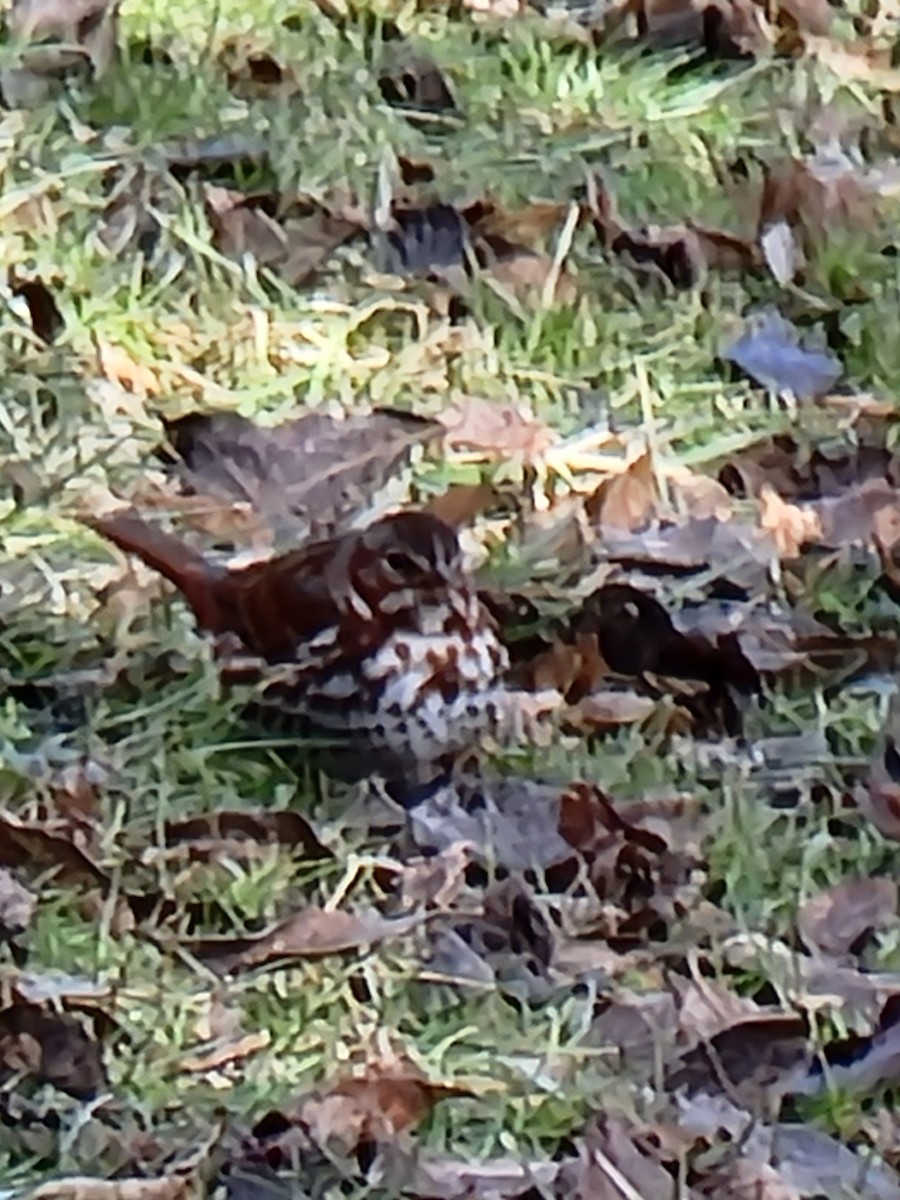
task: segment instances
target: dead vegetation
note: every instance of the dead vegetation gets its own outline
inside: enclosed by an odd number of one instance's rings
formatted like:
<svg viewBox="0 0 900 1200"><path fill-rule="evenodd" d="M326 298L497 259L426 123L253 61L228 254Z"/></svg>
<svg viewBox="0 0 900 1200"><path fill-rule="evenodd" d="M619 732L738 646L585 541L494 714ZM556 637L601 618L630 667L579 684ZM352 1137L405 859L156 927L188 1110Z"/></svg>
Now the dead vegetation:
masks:
<svg viewBox="0 0 900 1200"><path fill-rule="evenodd" d="M895 397L900 381L896 4L802 0L356 5L269 0L263 5L13 0L0 65L0 237L7 266L0 331L0 682L0 1196L69 1200L173 1200L368 1193L394 1197L782 1200L811 1196L900 1197L898 1074L900 763L897 701L900 514ZM244 719L252 688L227 679L171 589L83 526L127 503L230 562L248 562L411 505L451 523L510 653L511 725L467 773L402 806L376 776L351 784L319 771L295 739Z"/></svg>

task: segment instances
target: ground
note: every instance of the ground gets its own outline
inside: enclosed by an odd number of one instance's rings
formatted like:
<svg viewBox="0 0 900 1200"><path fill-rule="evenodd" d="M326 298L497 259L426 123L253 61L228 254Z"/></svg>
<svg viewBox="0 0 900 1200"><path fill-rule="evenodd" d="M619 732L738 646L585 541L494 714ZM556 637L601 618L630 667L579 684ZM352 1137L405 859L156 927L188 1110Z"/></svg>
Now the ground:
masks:
<svg viewBox="0 0 900 1200"><path fill-rule="evenodd" d="M9 272L2 329L0 661L8 696L0 712L0 760L9 846L0 859L37 900L3 967L9 1010L32 1013L35 976L54 994L48 1011L89 1012L88 1060L102 1042L102 1067L60 1066L34 1027L4 1026L0 1179L8 1189L81 1174L166 1179L222 1142L226 1159L267 1112L295 1113L301 1097L344 1076L404 1069L464 1094L399 1100L398 1137L455 1162L564 1160L599 1113L663 1122L663 1088L620 1057L620 1033L595 1024L608 1002L634 1013L640 997L703 981L737 1006L703 1028L730 1029L743 1002L813 1014L800 1042L812 1050L855 1030L869 1037L892 980L866 1005L848 1001L836 974L821 989L796 981L794 957L860 978L900 970L896 851L869 771L881 761L895 661L890 549L875 520L816 507L878 477L894 484L892 409L900 380L900 289L888 183L897 144L891 66L856 72L809 42L734 58L641 40L600 47L532 11L502 18L374 4L343 19L299 0L183 4L126 0L116 35L121 60L5 111L0 122L0 243ZM240 948L230 972L202 936L260 932L307 905L374 914L480 912L486 879L459 880L448 907L424 885L402 904L392 888L413 856L338 784L298 776L281 739L252 736L187 614L76 519L120 496L172 496L155 448L166 420L197 410L232 410L271 426L302 405L391 406L434 417L475 397L519 409L558 440L532 476L501 438L478 460L457 451L416 466L425 496L487 476L523 504L533 528L649 448L654 472L633 503L670 505L687 477L715 479L747 449L781 433L798 445L766 470L787 512L759 493L716 495L734 522L775 539L757 608L794 635L799 612L835 639L835 658L752 658L763 679L737 728L710 714L672 719L669 688L655 690L650 721L610 720L591 738L566 733L497 753L494 769L509 777L593 784L637 822L639 802L671 804L651 816L678 868L664 928L604 938L605 905L625 912L620 868L591 842L593 892L524 881L530 903L564 945L538 998L509 966L512 981L437 979L423 955L430 925L382 940L351 933L345 953L269 955L260 967ZM449 287L405 276L418 251L402 236L376 273L377 239L351 238L291 279L281 256L259 266L259 229L216 236L207 187L309 199L358 228L398 193L493 205L490 231L537 254L533 286L489 263L478 281L454 280L466 304L448 318ZM814 397L772 395L724 359L749 310L776 306L843 369ZM554 618L586 594L584 564L522 558L508 514L479 512L470 544L485 588L538 595ZM806 160L832 142L866 149L837 200L806 181L772 216L807 260L795 274L759 250L762 164ZM890 1078L875 1088L836 1088L793 1100L792 1119L897 1162ZM616 231L675 226L674 243L695 246L683 222L733 235L732 259L702 236L681 278L617 252ZM413 121L378 89L382 61L399 76L426 55L451 85L456 108ZM812 897L869 877L888 883L848 934L810 935ZM298 829L259 825L245 838L207 826L175 838L170 823L220 811L302 813L329 853L303 852ZM670 573L658 592L671 612L709 603L715 562L700 581ZM621 1187L595 1180L598 1195L662 1195L632 1173ZM661 1052L666 1065L693 1040L684 1013ZM837 463L833 488L807 466L815 446ZM738 1195L703 1188L714 1167L690 1161L694 1195ZM357 1152L357 1109L330 1117ZM60 700L56 683L74 670L90 680ZM660 894L660 852L637 839ZM858 446L877 444L885 459L864 471ZM410 165L425 162L435 175L417 194ZM29 317L22 280L44 282ZM674 797L693 814L686 833L671 810ZM827 38L858 37L845 14ZM646 525L619 496L637 538ZM389 19L408 40L381 40ZM819 534L796 536L804 511ZM18 46L7 43L4 92ZM609 1139L600 1151L629 1173ZM579 459L579 437L600 430Z"/></svg>

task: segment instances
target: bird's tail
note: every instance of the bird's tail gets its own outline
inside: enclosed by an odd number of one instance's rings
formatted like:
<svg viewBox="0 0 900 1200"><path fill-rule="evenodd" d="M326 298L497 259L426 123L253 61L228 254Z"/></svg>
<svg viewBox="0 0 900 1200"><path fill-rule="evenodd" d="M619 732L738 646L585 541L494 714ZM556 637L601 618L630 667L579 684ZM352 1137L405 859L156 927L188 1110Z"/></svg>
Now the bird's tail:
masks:
<svg viewBox="0 0 900 1200"><path fill-rule="evenodd" d="M210 561L176 536L149 524L136 514L123 513L105 517L89 517L83 522L124 551L136 555L173 584L184 596L191 607L200 626L213 633L226 632L231 626L222 608L217 586L228 574L228 570Z"/></svg>

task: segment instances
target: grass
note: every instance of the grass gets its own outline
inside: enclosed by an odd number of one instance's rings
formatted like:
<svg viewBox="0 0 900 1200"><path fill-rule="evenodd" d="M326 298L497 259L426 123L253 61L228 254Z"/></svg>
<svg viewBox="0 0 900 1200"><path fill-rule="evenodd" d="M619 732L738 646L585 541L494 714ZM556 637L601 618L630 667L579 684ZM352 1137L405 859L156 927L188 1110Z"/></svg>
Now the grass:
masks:
<svg viewBox="0 0 900 1200"><path fill-rule="evenodd" d="M827 94L846 117L875 123L875 98L803 60L686 67L683 52L592 51L556 39L536 14L494 28L396 5L389 14L451 79L464 119L434 128L412 124L380 101L375 49L361 18L341 37L310 2L206 0L194 6L127 0L122 16L123 61L96 85L74 83L48 102L0 119L0 255L21 270L52 280L67 328L52 347L39 345L9 291L0 321L0 453L8 466L0 492L0 663L19 682L82 666L111 651L119 631L111 611L96 612L96 591L116 576L107 551L71 519L74 503L137 485L159 436L158 419L209 405L275 421L300 404L377 402L432 413L458 394L522 400L564 436L590 424L597 404L628 430L651 432L663 458L704 471L759 436L791 428L791 415L754 399L748 383L725 378L714 362L723 338L748 306L776 300L816 313L837 310L847 375L856 386L890 397L900 388L900 276L876 236L832 234L811 264L804 296L769 279L711 274L699 292L646 287L581 228L571 249L581 291L574 306L531 306L476 285L460 353L447 355L448 329L417 294L402 296L372 275L358 246L339 251L313 285L299 291L214 251L195 180L179 184L161 167L165 147L207 139L266 146L264 163L238 169L228 183L326 197L343 188L373 202L379 177L401 155L434 163L440 197L458 203L487 195L512 211L536 199L567 200L596 168L611 177L625 223L695 222L751 234L756 216L746 190L724 191L716 168L743 155L770 159L797 151L804 107ZM591 1000L576 989L549 1005L515 1006L498 994L423 981L411 941L222 981L174 945L131 929L115 891L99 913L77 891L46 877L29 939L29 971L64 971L108 984L115 1029L105 1048L114 1108L168 1144L202 1135L221 1110L247 1123L291 1103L386 1037L438 1079L485 1079L501 1087L438 1106L418 1136L424 1146L468 1158L549 1156L599 1108L635 1103L611 1048L590 1044ZM103 762L96 851L122 892L158 888L180 902L205 901L212 925L260 928L300 900L326 903L340 883L347 854L382 849L345 820L342 789L305 790L275 749L247 743L231 698L221 695L208 652L180 608L158 605L130 631L134 688L103 695L74 732L61 733L10 696L0 708L0 763L5 803L17 809L50 797L61 770L85 753ZM690 742L652 755L641 733L629 730L590 746L557 745L510 762L554 777L593 779L622 801L677 790L698 795L715 818L707 861L729 927L793 943L795 914L808 895L843 878L897 872L897 853L857 815L840 809L847 773L864 769L885 715L877 695L795 691L782 685L754 719L751 737L822 732L829 755L797 773L798 807L784 812L767 805L768 785L736 756L706 770ZM212 810L260 807L308 810L337 859L314 867L274 848L228 865L191 862L161 852L165 821ZM9 1187L118 1161L110 1145L96 1158L98 1119L59 1093L38 1093L35 1104L62 1114L63 1131L38 1148L14 1128L0 1133L0 1173ZM300 93L289 100L235 98L216 57L227 39L243 34L295 72ZM855 574L836 564L805 599L860 632L896 624L896 610L868 596L875 568ZM113 254L104 245L111 160L160 228L159 249L148 262L131 242ZM205 1073L184 1070L220 1004L269 1041L256 1055ZM158 377L159 393L149 400L121 390L98 371L95 343L111 343ZM767 983L788 1000L797 994L776 956L761 949L738 980L714 943L726 984L750 995ZM817 1123L851 1137L866 1129L866 1106L836 1097ZM879 971L900 968L896 923L872 942L866 963ZM365 871L349 895L356 905L382 902L376 874ZM811 411L800 418L808 437L835 436L834 414ZM172 63L140 61L144 41L168 50ZM179 665L155 679L143 654ZM638 969L635 985L653 989L659 976Z"/></svg>

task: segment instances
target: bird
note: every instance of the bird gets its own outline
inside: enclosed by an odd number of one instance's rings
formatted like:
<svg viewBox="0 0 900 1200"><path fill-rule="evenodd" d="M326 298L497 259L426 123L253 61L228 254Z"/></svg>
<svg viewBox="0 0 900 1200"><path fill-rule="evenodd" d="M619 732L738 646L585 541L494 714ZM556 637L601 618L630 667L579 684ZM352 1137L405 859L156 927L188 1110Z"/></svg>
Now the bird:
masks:
<svg viewBox="0 0 900 1200"><path fill-rule="evenodd" d="M262 705L274 709L299 731L351 742L378 769L415 773L421 782L432 768L477 745L498 720L498 694L509 660L494 620L465 572L456 531L430 512L406 510L379 518L366 527L307 544L273 558L238 567L221 565L130 509L105 516L84 518L85 524L124 551L139 558L177 587L192 611L198 628L213 636L225 663L224 677L239 678L248 664L259 672Z"/></svg>

